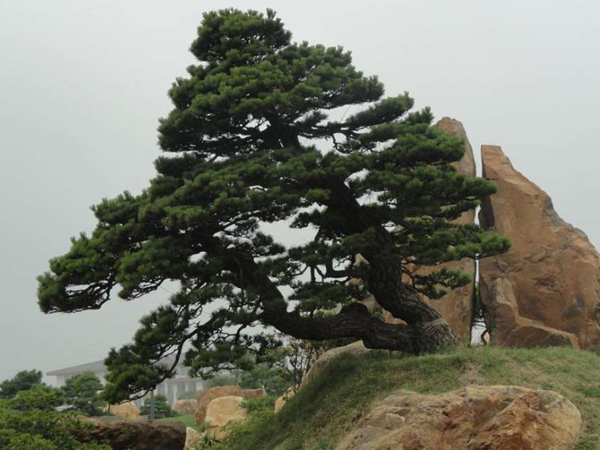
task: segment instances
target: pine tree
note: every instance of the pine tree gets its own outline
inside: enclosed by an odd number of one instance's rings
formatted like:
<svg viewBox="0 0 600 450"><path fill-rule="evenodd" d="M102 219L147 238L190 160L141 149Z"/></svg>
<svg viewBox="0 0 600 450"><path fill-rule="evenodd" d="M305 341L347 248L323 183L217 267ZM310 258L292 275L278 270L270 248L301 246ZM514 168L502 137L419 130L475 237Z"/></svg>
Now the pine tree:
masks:
<svg viewBox="0 0 600 450"><path fill-rule="evenodd" d="M94 443L79 443L72 434L74 430L85 430L87 425L82 423L76 413L55 410L64 403L60 390L39 384L35 384L31 389L19 391L14 398L6 399L0 399L0 449L9 450L111 450L111 447Z"/></svg>
<svg viewBox="0 0 600 450"><path fill-rule="evenodd" d="M39 277L39 305L45 313L84 311L100 308L119 284L121 299L133 300L159 288L165 281L177 281L180 287L169 302L144 318L132 344L111 352L106 362L110 370L107 397L117 400L129 392L146 391L174 372L174 365L155 364L168 354L181 358L185 343L192 342L184 358L194 373L231 368L251 353L255 361L279 343L268 334L254 332L257 324L300 339L321 341L342 338L362 339L367 347L417 353L434 351L457 342L453 332L437 312L422 300L423 294L433 299L469 281L465 274L441 269L423 277L414 273L413 267L496 254L509 248L506 239L484 233L477 225L461 225L451 222L495 190L489 182L459 174L451 164L462 157L465 143L431 128L433 117L429 109L410 112L414 101L406 94L384 97L384 87L376 76L366 76L352 65L351 54L339 47L295 43L274 12L226 10L206 13L190 50L200 62L188 68L188 77L176 80L169 92L175 109L159 123L159 145L166 154L155 161L157 175L137 197L127 192L110 201L106 199L92 209L99 222L91 236L78 236L67 254L51 260L49 272ZM263 224L283 223L312 235L309 241L297 247L286 245L287 232L272 236ZM358 301L368 292L390 313L407 324L385 324ZM324 314L338 305L343 306L338 314Z"/></svg>
<svg viewBox="0 0 600 450"><path fill-rule="evenodd" d="M177 412L172 410L165 396L161 394L154 396L154 403L155 413L154 418L157 419L173 417L178 416ZM145 397L143 406L140 409L140 414L147 417L150 417L151 411L151 398Z"/></svg>
<svg viewBox="0 0 600 450"><path fill-rule="evenodd" d="M3 381L0 385L0 399L6 399L15 397L20 392L29 390L35 387L44 385L42 381L43 375L41 371L34 369L30 370L19 371L13 378Z"/></svg>
<svg viewBox="0 0 600 450"><path fill-rule="evenodd" d="M100 396L103 387L99 378L91 372L87 372L70 378L66 380L65 384L62 388L64 395L66 404L72 409L81 412L90 417L102 415L102 407L104 403Z"/></svg>

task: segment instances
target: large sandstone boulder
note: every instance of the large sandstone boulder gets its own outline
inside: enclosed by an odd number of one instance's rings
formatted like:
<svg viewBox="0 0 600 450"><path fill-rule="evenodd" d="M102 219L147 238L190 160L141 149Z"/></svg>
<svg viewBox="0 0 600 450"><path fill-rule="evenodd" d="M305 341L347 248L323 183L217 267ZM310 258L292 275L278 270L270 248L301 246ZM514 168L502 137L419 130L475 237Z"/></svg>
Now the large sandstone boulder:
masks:
<svg viewBox="0 0 600 450"><path fill-rule="evenodd" d="M121 404L111 405L107 408L104 409L109 412L113 415L125 419L136 419L140 417L140 412L138 408L133 401Z"/></svg>
<svg viewBox="0 0 600 450"><path fill-rule="evenodd" d="M126 420L118 421L86 418L82 420L89 426L84 429L71 430L72 435L80 442L93 442L110 446L114 450L183 450L186 439L186 426L180 421L164 421Z"/></svg>
<svg viewBox="0 0 600 450"><path fill-rule="evenodd" d="M554 210L551 199L544 191L513 168L510 161L498 146L482 146L483 176L496 184L498 191L482 204L480 222L486 228L509 238L513 244L511 250L505 254L483 259L480 264L481 299L485 309L486 319L491 327L492 343L510 346L532 346L567 345L600 351L600 257L584 233L562 220Z"/></svg>
<svg viewBox="0 0 600 450"><path fill-rule="evenodd" d="M362 341L358 341L341 347L337 347L327 351L314 362L308 372L304 376L300 385L300 389L306 385L311 380L321 373L328 364L334 359L343 354L355 355L355 356L363 354L369 351L364 345Z"/></svg>
<svg viewBox="0 0 600 450"><path fill-rule="evenodd" d="M196 423L201 424L206 421L207 407L216 398L228 396L237 396L246 399L260 397L266 395L265 389L243 389L238 386L216 386L209 389L198 391L197 397L196 416Z"/></svg>
<svg viewBox="0 0 600 450"><path fill-rule="evenodd" d="M227 435L222 429L224 426L232 422L244 420L246 417L246 411L241 405L244 400L244 398L237 396L227 396L217 398L211 401L208 406L205 421L210 425L206 430L206 435L210 436L215 435L217 439L221 440Z"/></svg>
<svg viewBox="0 0 600 450"><path fill-rule="evenodd" d="M376 406L337 446L335 450L422 450L426 449L447 450L459 449L470 450L564 450L572 448L582 427L582 418L578 409L569 400L554 392L510 386L470 386L459 390L437 396L422 395L410 392L399 392L390 396Z"/></svg>
<svg viewBox="0 0 600 450"><path fill-rule="evenodd" d="M190 415L195 414L196 409L197 405L197 400L187 399L180 399L173 404L172 409L180 414L185 415Z"/></svg>

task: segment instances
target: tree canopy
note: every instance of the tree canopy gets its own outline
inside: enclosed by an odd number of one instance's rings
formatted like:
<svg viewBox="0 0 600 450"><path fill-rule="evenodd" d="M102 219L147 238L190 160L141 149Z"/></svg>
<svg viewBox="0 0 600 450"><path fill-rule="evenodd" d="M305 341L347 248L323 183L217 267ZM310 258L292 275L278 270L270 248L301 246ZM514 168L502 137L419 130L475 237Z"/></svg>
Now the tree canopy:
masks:
<svg viewBox="0 0 600 450"><path fill-rule="evenodd" d="M491 183L461 174L451 165L462 157L465 143L431 127L433 116L429 108L412 112L413 101L407 93L385 97L383 85L376 76L367 76L353 66L351 54L340 47L295 43L275 13L228 9L205 14L190 49L199 62L187 68L188 76L177 79L168 93L175 107L159 126L159 144L165 154L156 160L157 175L140 195L126 193L92 207L98 223L92 234L74 238L69 252L50 261L50 271L39 277L38 303L45 313L72 312L97 309L109 301L114 290L127 302L144 296L167 282L177 282L178 290L165 305L143 318L132 343L110 353L107 393L114 400L126 398L129 393L148 390L174 371L175 365L160 364L166 355L182 356L195 374L231 367L251 353L256 361L279 343L268 332L271 328L296 338L321 341L342 338L362 339L367 347L400 350L411 353L434 351L457 340L446 322L421 297L440 298L448 290L468 283L468 276L442 268L420 276L414 267L496 254L509 248L506 239L484 232L476 225L462 225L452 222L495 191ZM359 302L369 292L384 310L407 324L386 324ZM290 228L310 237L301 245L289 246ZM257 324L267 331L256 332Z"/></svg>
<svg viewBox="0 0 600 450"><path fill-rule="evenodd" d="M108 446L92 443L80 443L71 435L70 430L86 427L74 413L56 411L56 407L62 405L63 399L59 390L45 388L37 384L32 389L19 391L15 397L8 399L0 399L0 448L4 450L111 450Z"/></svg>
<svg viewBox="0 0 600 450"><path fill-rule="evenodd" d="M91 372L87 372L70 378L66 380L65 384L62 388L66 403L70 409L75 410L92 417L102 415L102 407L104 403L100 396L103 387L99 378Z"/></svg>
<svg viewBox="0 0 600 450"><path fill-rule="evenodd" d="M0 399L7 399L15 397L20 392L29 390L36 386L40 386L43 385L42 380L43 375L41 371L34 369L30 370L19 371L13 378L3 381L0 385Z"/></svg>

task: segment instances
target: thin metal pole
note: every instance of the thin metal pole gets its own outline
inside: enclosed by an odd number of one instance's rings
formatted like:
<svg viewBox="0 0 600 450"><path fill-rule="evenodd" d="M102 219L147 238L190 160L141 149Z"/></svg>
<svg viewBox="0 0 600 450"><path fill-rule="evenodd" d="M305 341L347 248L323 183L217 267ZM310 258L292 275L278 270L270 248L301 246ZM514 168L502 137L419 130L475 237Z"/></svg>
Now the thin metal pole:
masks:
<svg viewBox="0 0 600 450"><path fill-rule="evenodd" d="M155 402L154 391L153 389L150 393L150 419L153 420L155 419Z"/></svg>

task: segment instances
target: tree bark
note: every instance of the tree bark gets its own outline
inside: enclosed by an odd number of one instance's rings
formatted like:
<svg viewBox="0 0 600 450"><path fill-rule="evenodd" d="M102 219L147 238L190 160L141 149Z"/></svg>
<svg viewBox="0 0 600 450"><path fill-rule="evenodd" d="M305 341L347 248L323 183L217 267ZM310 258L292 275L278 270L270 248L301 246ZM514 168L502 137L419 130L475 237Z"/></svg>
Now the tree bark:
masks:
<svg viewBox="0 0 600 450"><path fill-rule="evenodd" d="M368 279L364 280L367 288L380 306L391 313L393 317L405 321L410 328L413 339L412 347L416 353L426 353L457 345L458 340L446 320L432 307L423 300L416 290L401 281L402 267L397 255L390 251L394 245L393 239L388 231L378 223L371 223L367 212L358 202L348 187L342 182L333 180L329 187L334 195L335 201L330 202L327 206L346 219L347 233L361 233L371 229L375 230L376 236L371 251L364 252L362 255L370 265Z"/></svg>
<svg viewBox="0 0 600 450"><path fill-rule="evenodd" d="M219 239L212 236L202 236L202 245L207 252L223 255L227 269L238 276L237 287L257 294L261 300L263 310L259 317L266 323L289 335L300 339L323 340L351 337L362 339L366 347L403 351L409 353L426 353L457 345L458 341L451 328L436 310L423 301L415 290L401 281L402 270L397 255L389 251L394 245L392 237L387 230L379 225L371 224L367 215L346 186L335 183L336 203L332 208L347 220L349 233L359 233L372 228L376 230L376 237L371 250L362 254L370 265L368 277L365 281L368 289L379 304L396 318L405 321L406 325L391 324L385 323L370 314L364 305L352 305L343 309L338 315L326 317L304 317L297 313L287 311L287 303L278 288L260 268L251 255L247 255L233 248L224 248Z"/></svg>
<svg viewBox="0 0 600 450"><path fill-rule="evenodd" d="M238 265L237 270L241 275L239 287L253 290L262 300L263 311L260 316L262 320L284 333L299 339L318 340L316 341L353 337L361 339L367 348L397 350L409 353L415 353L413 346L415 341L411 327L404 325L386 323L371 315L366 306L362 304L352 304L347 306L339 313L333 316L315 317L305 317L295 312L288 312L286 302L276 285L264 274L260 271L258 266L252 258L237 254L234 259Z"/></svg>
<svg viewBox="0 0 600 450"><path fill-rule="evenodd" d="M428 305L412 287L401 282L401 268L397 262L380 257L376 257L370 262L371 266L368 279L366 280L367 288L380 306L390 312L393 317L404 320L412 330L411 334L414 340L412 346L416 353L427 353L458 345L458 340L447 322L435 309Z"/></svg>
<svg viewBox="0 0 600 450"><path fill-rule="evenodd" d="M412 354L416 352L413 347L414 339L411 328L406 325L384 323L371 315L365 306L361 304L353 304L346 307L338 314L328 317L315 317L309 318L275 308L266 309L262 316L265 321L282 332L299 339L316 340L327 340L351 337L362 340L366 348L396 350Z"/></svg>

